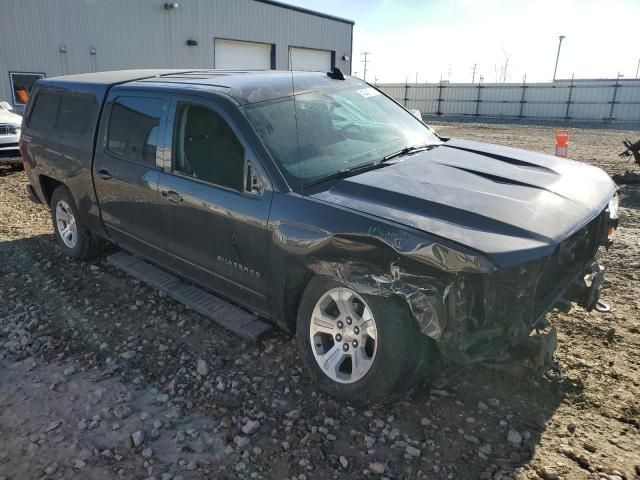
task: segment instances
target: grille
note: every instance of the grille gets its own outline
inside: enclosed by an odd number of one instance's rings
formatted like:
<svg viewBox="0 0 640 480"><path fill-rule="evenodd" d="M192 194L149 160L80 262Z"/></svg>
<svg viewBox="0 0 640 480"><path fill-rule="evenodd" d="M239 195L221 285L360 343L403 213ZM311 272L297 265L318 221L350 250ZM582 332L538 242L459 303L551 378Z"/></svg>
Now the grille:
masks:
<svg viewBox="0 0 640 480"><path fill-rule="evenodd" d="M551 256L547 258L543 265L536 293L536 299L538 303L543 301L545 297L553 293L559 282L572 273L576 273L594 258L597 252L601 237L602 223L605 212L597 217L584 227L562 242Z"/></svg>
<svg viewBox="0 0 640 480"><path fill-rule="evenodd" d="M480 319L484 313L485 328L512 324L515 320L529 326L551 307L550 302L568 286L568 282L573 278L595 257L602 238L602 228L605 211L591 222L560 243L552 255L520 266L499 270L488 275L484 280L484 302L475 302L475 315Z"/></svg>
<svg viewBox="0 0 640 480"><path fill-rule="evenodd" d="M15 128L13 125L7 124L0 124L0 135L6 135L15 133Z"/></svg>

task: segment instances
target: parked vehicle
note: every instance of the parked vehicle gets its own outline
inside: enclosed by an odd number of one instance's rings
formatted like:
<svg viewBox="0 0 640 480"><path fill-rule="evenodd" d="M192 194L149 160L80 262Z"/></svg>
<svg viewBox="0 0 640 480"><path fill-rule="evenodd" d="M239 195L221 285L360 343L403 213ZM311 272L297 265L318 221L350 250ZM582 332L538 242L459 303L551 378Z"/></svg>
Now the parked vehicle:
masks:
<svg viewBox="0 0 640 480"><path fill-rule="evenodd" d="M359 401L382 401L424 379L434 351L455 362L521 363L532 369L548 369L557 343L544 315L573 301L588 309L595 307L603 279L603 268L594 261L598 248L609 244L617 223L617 187L602 170L582 163L532 152L471 141L441 138L408 111L374 87L335 70L328 74L301 72L231 72L202 70L194 71L128 71L97 73L39 80L25 113L21 141L31 197L49 206L60 248L78 259L97 253L105 239L252 311L297 335L301 352L318 387L340 398Z"/></svg>
<svg viewBox="0 0 640 480"><path fill-rule="evenodd" d="M0 165L7 164L21 164L21 156L18 145L22 120L22 116L13 113L11 106L6 102L0 102Z"/></svg>

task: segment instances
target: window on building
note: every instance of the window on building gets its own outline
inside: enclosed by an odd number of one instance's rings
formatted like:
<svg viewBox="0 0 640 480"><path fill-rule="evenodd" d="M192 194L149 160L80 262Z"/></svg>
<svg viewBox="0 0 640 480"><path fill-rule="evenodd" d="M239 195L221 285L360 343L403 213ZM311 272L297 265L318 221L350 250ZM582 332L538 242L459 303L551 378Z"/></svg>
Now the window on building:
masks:
<svg viewBox="0 0 640 480"><path fill-rule="evenodd" d="M107 143L107 150L119 156L127 159L151 164L155 164L156 153L159 137L159 127L164 104L163 99L142 97L119 97L114 101L111 112Z"/></svg>
<svg viewBox="0 0 640 480"><path fill-rule="evenodd" d="M32 107L29 119L29 125L35 127L53 129L55 126L59 108L61 95L57 93L41 90L38 94Z"/></svg>
<svg viewBox="0 0 640 480"><path fill-rule="evenodd" d="M176 145L174 159L174 170L210 183L242 191L244 190L244 160L245 156L244 147L225 120L215 112L205 107L187 104L180 104L178 110L176 124Z"/></svg>
<svg viewBox="0 0 640 480"><path fill-rule="evenodd" d="M95 113L97 105L94 97L89 95L77 95L63 95L60 102L56 124L56 129L60 130L64 133L69 133L81 135L90 130L95 120Z"/></svg>
<svg viewBox="0 0 640 480"><path fill-rule="evenodd" d="M9 72L13 96L13 102L15 106L25 106L27 103L36 81L45 77L44 73L33 73Z"/></svg>

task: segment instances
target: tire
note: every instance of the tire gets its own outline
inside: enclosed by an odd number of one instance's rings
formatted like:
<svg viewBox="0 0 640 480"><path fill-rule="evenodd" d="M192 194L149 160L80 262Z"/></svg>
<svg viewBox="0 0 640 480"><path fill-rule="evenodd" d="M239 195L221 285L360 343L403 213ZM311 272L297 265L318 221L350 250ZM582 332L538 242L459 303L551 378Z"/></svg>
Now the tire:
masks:
<svg viewBox="0 0 640 480"><path fill-rule="evenodd" d="M67 187L63 186L59 186L55 190L52 196L50 209L53 226L56 238L60 247L64 253L71 257L80 259L89 258L98 254L101 250L102 246L102 242L95 238L80 219L73 197Z"/></svg>
<svg viewBox="0 0 640 480"><path fill-rule="evenodd" d="M424 381L431 345L419 332L407 304L396 298L361 294L327 277L314 277L308 284L302 297L298 312L296 338L311 376L320 389L331 396L357 404L384 403L393 400ZM351 319L340 310L349 311L349 304L356 305ZM375 328L370 328L369 313L372 317ZM356 325L364 325L369 327L356 330ZM355 367L354 360L360 365L360 369ZM338 350L342 350L342 361ZM352 324L345 324L350 319Z"/></svg>

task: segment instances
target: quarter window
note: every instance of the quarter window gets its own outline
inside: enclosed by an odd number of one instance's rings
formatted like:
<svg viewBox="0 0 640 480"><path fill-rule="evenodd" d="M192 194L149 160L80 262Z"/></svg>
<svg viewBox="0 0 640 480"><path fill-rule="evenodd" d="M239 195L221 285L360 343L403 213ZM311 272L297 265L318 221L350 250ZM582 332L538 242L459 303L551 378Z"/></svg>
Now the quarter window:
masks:
<svg viewBox="0 0 640 480"><path fill-rule="evenodd" d="M244 147L225 120L215 112L205 107L189 104L179 104L176 120L176 146L174 158L174 170L210 183L242 191L244 190L244 164L245 154Z"/></svg>
<svg viewBox="0 0 640 480"><path fill-rule="evenodd" d="M159 135L159 129L164 103L163 99L140 97L119 97L113 102L110 119L107 143L107 150L119 156L127 159L151 164L155 164L156 153Z"/></svg>
<svg viewBox="0 0 640 480"><path fill-rule="evenodd" d="M62 94L44 89L40 89L36 96L34 105L31 111L29 119L29 125L39 128L55 130L62 134L82 135L93 130L97 108L97 104L93 95L83 94Z"/></svg>
<svg viewBox="0 0 640 480"><path fill-rule="evenodd" d="M29 117L29 125L39 128L44 128L53 129L55 125L60 104L61 94L40 90L36 98Z"/></svg>

